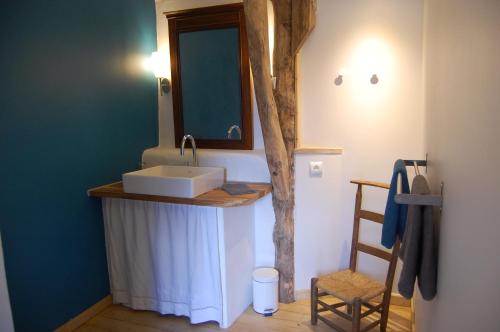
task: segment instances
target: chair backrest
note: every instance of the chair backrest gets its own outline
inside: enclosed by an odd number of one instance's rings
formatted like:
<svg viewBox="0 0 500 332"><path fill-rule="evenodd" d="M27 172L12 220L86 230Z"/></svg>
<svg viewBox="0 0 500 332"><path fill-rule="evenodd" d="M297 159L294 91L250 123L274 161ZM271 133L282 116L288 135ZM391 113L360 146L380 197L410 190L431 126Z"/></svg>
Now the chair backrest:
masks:
<svg viewBox="0 0 500 332"><path fill-rule="evenodd" d="M389 189L389 184L384 183L360 180L352 180L350 183L357 184L357 189L355 205L354 221L352 238L350 262L350 268L352 271L356 271L358 251L380 258L389 262L389 265L386 278L386 287L389 293L392 288L400 243L398 241L394 244L392 252L388 252L372 246L359 242L360 219L368 220L376 223L383 224L384 220L384 215L382 214L362 209L362 186L368 186L385 189Z"/></svg>

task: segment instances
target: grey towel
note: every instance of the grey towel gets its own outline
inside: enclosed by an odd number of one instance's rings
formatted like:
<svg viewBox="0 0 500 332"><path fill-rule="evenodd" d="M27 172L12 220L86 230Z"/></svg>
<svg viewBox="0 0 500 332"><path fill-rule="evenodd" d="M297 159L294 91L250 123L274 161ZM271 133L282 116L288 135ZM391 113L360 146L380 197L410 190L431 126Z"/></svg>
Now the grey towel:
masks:
<svg viewBox="0 0 500 332"><path fill-rule="evenodd" d="M247 184L243 183L226 183L222 186L222 190L223 190L231 195L239 195L253 193L257 192L255 190L250 188Z"/></svg>
<svg viewBox="0 0 500 332"><path fill-rule="evenodd" d="M418 285L423 298L430 301L436 295L437 271L437 248L435 240L435 233L433 219L433 206L427 206L409 205L406 227L401 249L399 253L400 257L403 261L403 265L398 286L399 291L404 297L409 299L413 296L415 281L418 278ZM429 194L430 192L425 176L419 175L413 179L411 194Z"/></svg>

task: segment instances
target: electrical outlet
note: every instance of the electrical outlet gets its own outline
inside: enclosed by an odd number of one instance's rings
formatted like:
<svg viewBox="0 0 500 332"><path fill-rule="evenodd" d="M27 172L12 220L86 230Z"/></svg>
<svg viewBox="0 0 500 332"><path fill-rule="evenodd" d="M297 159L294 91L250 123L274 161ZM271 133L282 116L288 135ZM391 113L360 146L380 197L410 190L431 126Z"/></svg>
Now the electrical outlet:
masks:
<svg viewBox="0 0 500 332"><path fill-rule="evenodd" d="M309 163L309 171L310 177L322 177L323 171L323 162L319 161L313 161Z"/></svg>

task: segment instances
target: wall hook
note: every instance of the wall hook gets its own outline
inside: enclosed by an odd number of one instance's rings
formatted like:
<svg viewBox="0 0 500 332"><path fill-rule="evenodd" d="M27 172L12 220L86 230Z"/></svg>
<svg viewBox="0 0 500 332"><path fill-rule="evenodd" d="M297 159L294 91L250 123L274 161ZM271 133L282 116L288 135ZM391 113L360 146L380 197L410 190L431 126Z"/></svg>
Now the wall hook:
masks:
<svg viewBox="0 0 500 332"><path fill-rule="evenodd" d="M338 86L342 85L343 81L343 75L339 74L335 79L334 83L336 83L334 84Z"/></svg>

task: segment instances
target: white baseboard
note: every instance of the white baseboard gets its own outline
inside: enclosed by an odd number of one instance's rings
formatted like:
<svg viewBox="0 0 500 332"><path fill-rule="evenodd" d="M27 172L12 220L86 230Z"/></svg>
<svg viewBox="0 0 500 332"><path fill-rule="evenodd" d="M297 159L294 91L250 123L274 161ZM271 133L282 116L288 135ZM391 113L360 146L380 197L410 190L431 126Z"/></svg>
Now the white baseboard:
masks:
<svg viewBox="0 0 500 332"><path fill-rule="evenodd" d="M304 289L302 290L295 290L295 300L297 301L306 300L310 299L310 289Z"/></svg>
<svg viewBox="0 0 500 332"><path fill-rule="evenodd" d="M112 304L112 297L113 296L109 295L104 298L84 311L73 318L55 330L54 332L68 332L76 330L77 328L81 326L94 317L106 308Z"/></svg>
<svg viewBox="0 0 500 332"><path fill-rule="evenodd" d="M406 307L411 307L411 300L408 300L398 293L392 293L391 296L391 305L401 306ZM381 298L374 300L377 302L381 302Z"/></svg>

